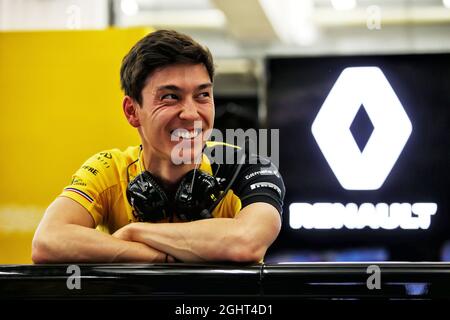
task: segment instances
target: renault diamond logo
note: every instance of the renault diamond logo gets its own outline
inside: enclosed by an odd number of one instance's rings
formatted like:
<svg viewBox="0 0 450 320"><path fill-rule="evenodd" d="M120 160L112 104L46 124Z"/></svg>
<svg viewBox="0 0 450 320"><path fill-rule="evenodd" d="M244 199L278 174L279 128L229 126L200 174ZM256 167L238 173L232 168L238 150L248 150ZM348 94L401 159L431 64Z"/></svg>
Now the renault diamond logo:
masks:
<svg viewBox="0 0 450 320"><path fill-rule="evenodd" d="M343 70L320 109L312 125L312 133L321 151L342 187L348 190L376 190L380 188L389 174L409 138L412 131L412 125L393 89L379 67L352 67ZM350 130L351 125L361 105L365 109L374 129L364 149L360 150Z"/></svg>

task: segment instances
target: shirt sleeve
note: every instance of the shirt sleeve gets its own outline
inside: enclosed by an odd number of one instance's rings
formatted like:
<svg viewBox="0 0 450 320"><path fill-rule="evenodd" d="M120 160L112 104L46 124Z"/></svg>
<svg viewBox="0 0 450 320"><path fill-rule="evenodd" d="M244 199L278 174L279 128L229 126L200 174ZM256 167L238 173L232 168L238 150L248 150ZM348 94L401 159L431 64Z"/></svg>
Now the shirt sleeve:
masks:
<svg viewBox="0 0 450 320"><path fill-rule="evenodd" d="M94 155L85 162L72 176L70 184L65 187L60 195L61 196L67 197L77 202L85 208L91 215L95 222L95 226L101 224L105 217L108 207L104 191L111 185L111 177L113 170L113 161L111 152L104 151Z"/></svg>
<svg viewBox="0 0 450 320"><path fill-rule="evenodd" d="M257 155L253 155L243 163L234 181L232 188L237 196L241 199L242 208L256 202L264 202L273 205L282 215L282 210L285 193L285 187L282 177L277 168L270 160Z"/></svg>

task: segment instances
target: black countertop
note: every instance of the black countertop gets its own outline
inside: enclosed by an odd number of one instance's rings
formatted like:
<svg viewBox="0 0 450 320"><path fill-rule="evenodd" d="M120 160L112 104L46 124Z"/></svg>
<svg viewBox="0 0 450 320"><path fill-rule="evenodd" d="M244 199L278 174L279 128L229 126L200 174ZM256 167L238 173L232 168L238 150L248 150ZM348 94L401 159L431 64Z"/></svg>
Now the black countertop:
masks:
<svg viewBox="0 0 450 320"><path fill-rule="evenodd" d="M289 298L313 300L318 299L336 299L387 300L391 299L412 300L450 300L450 263L375 263L306 263L284 264L232 265L231 264L217 265L210 264L200 265L179 263L169 264L78 264L79 269L68 264L40 265L0 265L0 300L19 299L36 300L56 299L63 300L84 299L144 299L209 298L253 298L282 299Z"/></svg>

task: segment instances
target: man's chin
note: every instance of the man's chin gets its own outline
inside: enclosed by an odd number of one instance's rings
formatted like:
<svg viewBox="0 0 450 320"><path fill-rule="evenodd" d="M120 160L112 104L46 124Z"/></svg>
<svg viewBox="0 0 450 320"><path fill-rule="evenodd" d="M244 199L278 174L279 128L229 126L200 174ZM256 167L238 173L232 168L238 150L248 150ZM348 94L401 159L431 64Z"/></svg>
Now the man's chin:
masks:
<svg viewBox="0 0 450 320"><path fill-rule="evenodd" d="M195 154L188 155L184 154L180 156L171 157L171 160L174 165L178 165L195 164L200 164L202 159L202 155L201 153L197 155Z"/></svg>

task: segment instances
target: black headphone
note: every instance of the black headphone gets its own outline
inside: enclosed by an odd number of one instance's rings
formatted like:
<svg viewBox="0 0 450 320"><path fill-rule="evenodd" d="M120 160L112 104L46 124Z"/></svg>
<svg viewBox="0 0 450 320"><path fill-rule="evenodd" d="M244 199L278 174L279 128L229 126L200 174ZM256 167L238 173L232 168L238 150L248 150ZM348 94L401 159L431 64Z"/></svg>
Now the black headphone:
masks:
<svg viewBox="0 0 450 320"><path fill-rule="evenodd" d="M183 221L190 221L209 218L212 218L212 212L217 205L224 197L230 188L238 174L242 166L244 157L242 158L225 190L222 185L217 181L215 177L196 168L188 172L182 179L171 202L159 179L147 171L141 172L136 178L129 182L126 194L128 201L134 209L134 214L139 221L145 221L156 222L166 218L172 219L172 213L174 213ZM140 160L140 152L138 159L129 165L128 167Z"/></svg>

